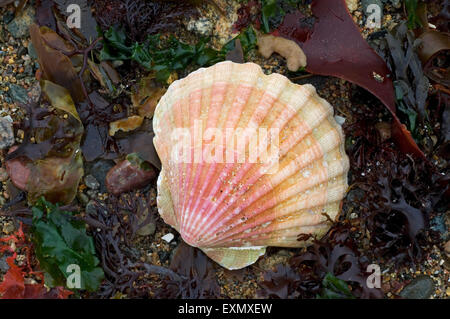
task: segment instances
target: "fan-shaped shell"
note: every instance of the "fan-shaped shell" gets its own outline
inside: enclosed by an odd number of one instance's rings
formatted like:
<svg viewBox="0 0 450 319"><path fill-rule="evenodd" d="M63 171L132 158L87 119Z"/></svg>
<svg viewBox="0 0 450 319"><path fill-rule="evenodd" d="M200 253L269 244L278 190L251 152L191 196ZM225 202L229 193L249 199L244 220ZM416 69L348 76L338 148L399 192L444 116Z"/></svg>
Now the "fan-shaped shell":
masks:
<svg viewBox="0 0 450 319"><path fill-rule="evenodd" d="M333 110L329 103L318 96L313 85L296 85L280 74L265 75L259 66L253 63L239 64L226 61L207 68L203 68L172 84L157 106L153 121L155 135L154 144L162 163L162 170L158 179L158 209L165 222L174 227L188 244L200 248L211 258L226 268L237 269L253 263L264 253L267 246L298 247L308 243L297 239L300 234L324 234L330 227L328 217L334 219L337 215L347 187L348 158L344 150L344 139L341 128L334 119ZM255 152L251 147L251 138L245 138L238 129L265 129L270 133L257 135L263 146ZM241 151L228 140L222 143L212 143L225 140L226 132L238 132L235 142L241 141L247 148ZM269 163L263 155L264 145L267 150L276 143L278 151L275 161ZM223 134L222 138L204 135L210 127ZM199 154L209 154L213 156L225 153L221 161L219 156L212 161L203 157L195 158ZM234 161L225 157L229 148L234 156ZM240 162L236 158L243 153L246 160ZM258 161L249 160L256 154ZM212 152L211 145L217 146Z"/></svg>

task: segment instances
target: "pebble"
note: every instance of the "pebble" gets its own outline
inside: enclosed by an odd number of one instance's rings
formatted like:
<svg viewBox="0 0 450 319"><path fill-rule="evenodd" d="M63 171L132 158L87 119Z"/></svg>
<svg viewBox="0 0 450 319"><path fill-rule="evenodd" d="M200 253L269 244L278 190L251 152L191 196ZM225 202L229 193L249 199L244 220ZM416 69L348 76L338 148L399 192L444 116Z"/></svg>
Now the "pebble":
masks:
<svg viewBox="0 0 450 319"><path fill-rule="evenodd" d="M147 185L150 181L156 177L157 173L153 167L149 167L149 169L145 169L133 164L127 160L123 160L125 161L119 162L115 167L111 168L106 177L106 186L109 192L117 196L122 193L141 188Z"/></svg>
<svg viewBox="0 0 450 319"><path fill-rule="evenodd" d="M91 164L92 163L87 163L87 169L86 167L87 172L95 178L99 184L100 185L99 190L102 193L106 193L107 191L105 179L108 171L113 167L115 166L115 165L114 161L108 160L103 160L103 159Z"/></svg>
<svg viewBox="0 0 450 319"><path fill-rule="evenodd" d="M31 41L30 41L27 48L28 52L29 55L31 59L36 60L37 60L38 56L36 51Z"/></svg>
<svg viewBox="0 0 450 319"><path fill-rule="evenodd" d="M0 271L4 272L8 271L9 267L9 266L6 261L6 258L9 257L5 255L1 257L0 258Z"/></svg>
<svg viewBox="0 0 450 319"><path fill-rule="evenodd" d="M11 34L15 38L23 38L28 36L29 32L29 28L34 21L35 11L32 5L28 5L23 13L14 18L12 21L7 24L6 28Z"/></svg>
<svg viewBox="0 0 450 319"><path fill-rule="evenodd" d="M346 3L348 8L350 12L354 12L358 7L359 0L346 0Z"/></svg>
<svg viewBox="0 0 450 319"><path fill-rule="evenodd" d="M430 277L422 275L414 279L411 283L404 287L402 291L400 292L400 296L407 299L429 299L432 294L435 290L435 286L433 281Z"/></svg>
<svg viewBox="0 0 450 319"><path fill-rule="evenodd" d="M156 230L156 223L151 221L152 222L150 222L144 226L140 228L137 232L138 235L143 236L149 236L154 234Z"/></svg>
<svg viewBox="0 0 450 319"><path fill-rule="evenodd" d="M213 23L207 18L201 18L197 20L190 20L187 26L188 31L192 31L200 35L205 36L211 35L211 34L213 30Z"/></svg>
<svg viewBox="0 0 450 319"><path fill-rule="evenodd" d="M169 259L170 255L170 253L166 251L158 251L158 254L161 264L163 264Z"/></svg>
<svg viewBox="0 0 450 319"><path fill-rule="evenodd" d="M38 103L41 94L41 90L39 82L35 82L28 91L27 93L30 100L36 103Z"/></svg>
<svg viewBox="0 0 450 319"><path fill-rule="evenodd" d="M430 228L434 231L438 232L439 233L441 238L443 239L447 238L448 234L448 228L446 224L445 218L445 214L439 214L431 219L430 224Z"/></svg>
<svg viewBox="0 0 450 319"><path fill-rule="evenodd" d="M392 0L388 1L392 4L392 6L398 9L401 8L402 4L402 1L400 0Z"/></svg>
<svg viewBox="0 0 450 319"><path fill-rule="evenodd" d="M137 230L137 234L141 236L149 236L154 234L156 230L156 224L155 220L152 216L147 224ZM139 218L139 224L141 224L146 221L149 216L150 211L148 207Z"/></svg>
<svg viewBox="0 0 450 319"><path fill-rule="evenodd" d="M342 126L345 123L346 119L344 117L336 115L335 118L334 116L336 122L340 125Z"/></svg>
<svg viewBox="0 0 450 319"><path fill-rule="evenodd" d="M375 126L380 135L381 141L383 142L391 138L391 124L386 122L378 122Z"/></svg>
<svg viewBox="0 0 450 319"><path fill-rule="evenodd" d="M5 24L9 24L14 18L14 13L12 11L8 10L8 12L7 10L3 17L3 23Z"/></svg>
<svg viewBox="0 0 450 319"><path fill-rule="evenodd" d="M27 104L29 101L28 93L26 89L19 85L14 84L10 84L9 87L8 93L12 100L17 103L22 104Z"/></svg>
<svg viewBox="0 0 450 319"><path fill-rule="evenodd" d="M96 180L94 176L90 175L87 175L85 178L85 183L87 187L93 190L95 190L99 189L100 185L100 183Z"/></svg>
<svg viewBox="0 0 450 319"><path fill-rule="evenodd" d="M9 177L9 176L5 168L0 168L0 182L5 182Z"/></svg>
<svg viewBox="0 0 450 319"><path fill-rule="evenodd" d="M161 239L167 242L168 243L169 243L173 240L175 236L171 233L169 233L163 236L162 237Z"/></svg>
<svg viewBox="0 0 450 319"><path fill-rule="evenodd" d="M94 201L90 200L86 205L85 210L86 214L94 215L94 217L97 213L97 209Z"/></svg>
<svg viewBox="0 0 450 319"><path fill-rule="evenodd" d="M91 190L87 190L86 193L91 199L97 198L99 194L97 190L89 189Z"/></svg>
<svg viewBox="0 0 450 319"><path fill-rule="evenodd" d="M5 117L0 117L0 149L4 149L9 147L13 145L15 140L14 135L11 118Z"/></svg>
<svg viewBox="0 0 450 319"><path fill-rule="evenodd" d="M2 231L6 234L8 235L9 234L13 233L15 231L15 227L13 223L5 223L3 226L3 227Z"/></svg>
<svg viewBox="0 0 450 319"><path fill-rule="evenodd" d="M79 201L84 205L85 205L89 202L89 198L86 194L79 192L77 195Z"/></svg>

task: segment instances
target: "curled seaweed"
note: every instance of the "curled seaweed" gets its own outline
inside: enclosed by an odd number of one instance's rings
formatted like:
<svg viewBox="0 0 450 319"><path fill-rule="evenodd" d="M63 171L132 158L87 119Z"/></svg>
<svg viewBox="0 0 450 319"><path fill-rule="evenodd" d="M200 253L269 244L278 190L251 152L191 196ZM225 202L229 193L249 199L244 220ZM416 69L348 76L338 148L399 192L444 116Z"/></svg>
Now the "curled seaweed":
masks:
<svg viewBox="0 0 450 319"><path fill-rule="evenodd" d="M134 239L137 232L154 218L154 212L145 213L151 208L150 202L136 193L126 193L118 197L110 196L106 202L95 201L87 211L85 221L92 227L96 229L93 233L94 242L106 279L95 297L109 298L119 293L131 297L140 298L152 296L158 298L199 298L218 297L220 293L211 261L202 252L183 244L179 247L170 268L150 264L139 260L138 255L134 247ZM158 276L150 284L143 278L154 275Z"/></svg>
<svg viewBox="0 0 450 319"><path fill-rule="evenodd" d="M155 296L158 298L174 298L191 299L216 298L220 296L220 288L217 281L213 264L203 252L182 242L177 249L169 268L180 275L176 280L168 280L164 281L161 288L156 291Z"/></svg>
<svg viewBox="0 0 450 319"><path fill-rule="evenodd" d="M429 221L432 216L439 213L441 207L445 200L445 194L448 188L448 181L441 175L434 172L421 161L416 161L411 157L399 155L394 149L385 148L378 151L377 156L378 160L364 177L364 181L361 181L360 187L366 192L360 203L362 208L362 216L370 236L370 241L375 255L392 261L397 264L420 261L423 257L424 249L430 245L426 235L429 225Z"/></svg>
<svg viewBox="0 0 450 319"><path fill-rule="evenodd" d="M306 281L306 277L296 271L289 265L277 264L275 270L264 273L264 280L260 284L262 289L258 292L261 297L285 299L291 299L300 297L305 290L302 285ZM314 288L318 291L318 287L308 287L308 289Z"/></svg>
<svg viewBox="0 0 450 319"><path fill-rule="evenodd" d="M343 285L342 281L351 287L351 296L347 291L341 290L342 297L350 298L354 296L360 298L382 298L382 292L377 289L372 289L367 286L367 275L366 270L367 262L363 259L358 251L357 246L349 225L343 224L337 224L320 240L314 240L312 245L304 252L291 258L288 265L277 265L277 270L264 273L264 280L260 284L262 290L258 293L262 296L274 298L311 298L329 295L329 290L330 277Z"/></svg>
<svg viewBox="0 0 450 319"><path fill-rule="evenodd" d="M429 232L429 221L435 216L443 213L446 199L445 194L448 190L448 178L438 172L429 164L417 158L402 154L389 138L384 139L381 127L372 123L379 121L378 110L365 108L354 114L354 122L344 126L348 141L347 150L352 168L350 178L352 193L362 195L354 197L349 194L344 203L344 207L352 206L353 211L360 216L359 222L368 240L367 254L381 260L394 263L398 266L410 263L419 262L425 255L423 250L430 246L430 239L428 235L436 236ZM390 125L382 129L389 131Z"/></svg>
<svg viewBox="0 0 450 319"><path fill-rule="evenodd" d="M105 280L99 290L98 297L109 298L118 292L136 297L143 297L147 295L145 287L133 284L142 276L143 269L136 266L137 261L137 257L132 248L132 241L137 231L145 222L140 224L139 219L144 212L146 204L143 198L139 197L135 194L124 194L119 198L111 196L106 203L98 201L93 202L92 206L86 211L86 222L97 229L93 234L95 247L100 260L101 265L105 273Z"/></svg>

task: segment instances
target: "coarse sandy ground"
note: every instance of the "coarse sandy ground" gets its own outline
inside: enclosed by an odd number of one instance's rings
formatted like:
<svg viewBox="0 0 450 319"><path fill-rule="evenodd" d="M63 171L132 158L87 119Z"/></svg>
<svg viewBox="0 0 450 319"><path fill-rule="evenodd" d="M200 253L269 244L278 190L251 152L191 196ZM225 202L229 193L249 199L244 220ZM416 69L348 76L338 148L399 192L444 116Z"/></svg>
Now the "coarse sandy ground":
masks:
<svg viewBox="0 0 450 319"><path fill-rule="evenodd" d="M35 77L37 66L36 57L30 49L30 40L28 35L16 39L7 29L6 24L14 17L13 5L0 9L0 116L11 116L13 121L21 121L24 115L17 104L23 94L37 98L39 94L39 87ZM429 298L450 298L449 277L450 263L448 257L435 245L422 263L417 265L415 269L411 267L395 270L388 265L381 263L383 290L388 298L399 292L405 283L421 275L426 275L436 284ZM216 265L217 274L223 298L253 298L257 296L258 283L262 278L263 273L279 263L285 263L298 250L292 249L270 248L264 257L259 260L256 264L239 271L228 271ZM175 250L182 238L159 218L155 221L156 229L153 235L137 237L135 244L140 260L154 264L168 266ZM352 115L357 107L350 102L350 97L357 91L361 90L351 83L332 77L310 76L296 80L297 83L311 83L315 85L319 94L326 99L334 106L336 115L344 117L347 122L352 122ZM216 25L213 44L218 47L229 39L231 23L209 8L203 11L204 16L220 20ZM264 59L255 52L249 57L250 61L260 64L267 73L276 72L287 75L284 59L275 54L269 59ZM403 10L386 5L382 24L389 29L403 17ZM5 170L2 166L0 170L0 207L11 197L10 184ZM104 198L108 196L97 191L89 192L89 188L83 183L79 188L78 200L83 207L93 198ZM17 222L7 217L0 217L0 237L10 234L17 228ZM138 195L153 198L151 210L156 213L156 186L153 182ZM350 205L344 205L342 215L349 219L357 218L358 210ZM360 26L364 25L363 13L360 5L353 13L354 19ZM375 107L379 110L380 121L389 117L379 102ZM192 33L180 31L179 37L187 42L192 40ZM174 233L175 237L169 244L161 238L168 233ZM5 257L0 256L0 274L5 274ZM362 33L365 38L375 30L362 27ZM24 133L19 131L16 137L16 144L20 143ZM234 18L233 9L229 9L228 17ZM0 160L3 164L4 151L0 155ZM440 8L431 8L437 13Z"/></svg>

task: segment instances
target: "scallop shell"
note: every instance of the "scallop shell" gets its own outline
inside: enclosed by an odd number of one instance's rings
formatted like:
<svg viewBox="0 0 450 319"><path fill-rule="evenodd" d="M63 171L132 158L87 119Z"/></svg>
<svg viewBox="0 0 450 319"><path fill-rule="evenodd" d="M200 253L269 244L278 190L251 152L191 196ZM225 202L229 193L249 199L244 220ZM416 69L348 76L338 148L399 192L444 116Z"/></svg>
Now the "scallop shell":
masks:
<svg viewBox="0 0 450 319"><path fill-rule="evenodd" d="M329 218L335 219L339 212L341 201L346 192L349 161L344 149L344 137L340 126L333 117L333 109L328 102L318 96L313 85L296 85L280 74L265 75L259 66L253 63L239 64L226 61L207 68L200 69L173 83L157 105L153 121L155 146L162 163L162 168L157 185L158 191L157 202L159 212L165 222L175 228L187 243L201 249L211 258L228 269L238 269L252 264L264 253L267 246L298 247L307 245L310 241L298 241L299 234L311 234L322 236L330 227ZM244 129L255 129L261 148L250 148L252 140L241 134ZM223 134L222 138L206 134L209 128ZM231 138L224 142L227 132L236 133L233 146ZM236 146L239 142L247 148L240 150ZM264 130L270 133L257 135ZM212 160L203 154L214 156ZM230 158L225 157L230 149Z"/></svg>

